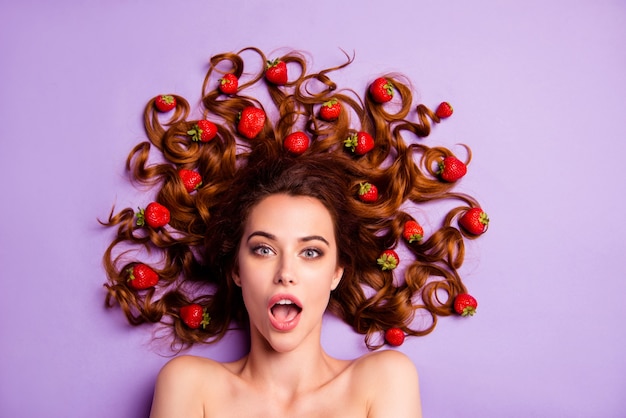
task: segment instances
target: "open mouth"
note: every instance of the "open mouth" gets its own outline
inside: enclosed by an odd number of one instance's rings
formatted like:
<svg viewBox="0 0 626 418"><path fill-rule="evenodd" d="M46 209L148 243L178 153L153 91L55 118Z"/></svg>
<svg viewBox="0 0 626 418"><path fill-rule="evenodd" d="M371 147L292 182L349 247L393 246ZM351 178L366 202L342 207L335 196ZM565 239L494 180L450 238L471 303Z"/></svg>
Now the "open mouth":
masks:
<svg viewBox="0 0 626 418"><path fill-rule="evenodd" d="M302 311L301 305L294 297L277 295L271 299L269 304L270 318L272 324L277 330L286 331L292 329L296 326Z"/></svg>
<svg viewBox="0 0 626 418"><path fill-rule="evenodd" d="M294 302L287 299L282 299L274 304L271 308L272 315L278 320L282 322L292 321L302 310L299 306L294 303Z"/></svg>

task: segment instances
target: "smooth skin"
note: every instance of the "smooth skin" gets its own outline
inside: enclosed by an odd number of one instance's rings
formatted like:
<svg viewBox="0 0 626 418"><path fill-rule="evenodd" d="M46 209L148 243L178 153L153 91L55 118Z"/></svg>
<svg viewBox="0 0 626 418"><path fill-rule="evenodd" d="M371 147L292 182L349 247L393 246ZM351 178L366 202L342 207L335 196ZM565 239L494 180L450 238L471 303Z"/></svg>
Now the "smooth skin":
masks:
<svg viewBox="0 0 626 418"><path fill-rule="evenodd" d="M341 281L343 269L338 263L335 235L331 215L321 202L313 198L280 194L267 197L253 208L247 221L239 250L238 273L233 280L240 286L250 319L251 349L248 355L233 363L221 363L195 356L180 356L168 362L158 375L150 418L237 417L325 417L375 417L414 418L422 416L417 372L411 360L402 353L392 350L374 352L354 360L341 360L330 357L321 347L321 323L331 293ZM275 295L296 301L301 308L296 325L281 329L271 307Z"/></svg>

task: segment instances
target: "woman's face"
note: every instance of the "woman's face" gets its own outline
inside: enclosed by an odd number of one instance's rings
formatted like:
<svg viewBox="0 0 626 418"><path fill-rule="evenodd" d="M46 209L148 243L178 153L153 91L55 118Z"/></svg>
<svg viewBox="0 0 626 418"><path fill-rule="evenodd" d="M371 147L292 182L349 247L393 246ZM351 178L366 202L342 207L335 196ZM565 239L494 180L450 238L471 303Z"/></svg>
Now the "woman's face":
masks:
<svg viewBox="0 0 626 418"><path fill-rule="evenodd" d="M242 289L243 298L250 320L252 338L262 338L276 351L283 352L292 350L304 341L319 342L322 318L329 301L330 293L339 283L344 270L338 264L338 252L331 215L320 201L310 197L276 194L263 199L252 209L246 222L238 254L238 270L234 280Z"/></svg>

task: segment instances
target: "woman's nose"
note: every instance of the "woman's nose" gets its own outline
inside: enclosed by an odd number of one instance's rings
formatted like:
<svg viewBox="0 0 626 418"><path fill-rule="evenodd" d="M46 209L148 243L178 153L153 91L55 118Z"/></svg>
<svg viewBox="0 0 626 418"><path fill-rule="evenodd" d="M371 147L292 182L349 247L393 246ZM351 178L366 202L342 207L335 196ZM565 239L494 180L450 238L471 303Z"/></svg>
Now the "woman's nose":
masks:
<svg viewBox="0 0 626 418"><path fill-rule="evenodd" d="M296 282L296 277L294 269L294 264L292 260L287 257L283 256L280 260L277 272L276 273L274 282L277 284L284 284L282 285L295 284Z"/></svg>

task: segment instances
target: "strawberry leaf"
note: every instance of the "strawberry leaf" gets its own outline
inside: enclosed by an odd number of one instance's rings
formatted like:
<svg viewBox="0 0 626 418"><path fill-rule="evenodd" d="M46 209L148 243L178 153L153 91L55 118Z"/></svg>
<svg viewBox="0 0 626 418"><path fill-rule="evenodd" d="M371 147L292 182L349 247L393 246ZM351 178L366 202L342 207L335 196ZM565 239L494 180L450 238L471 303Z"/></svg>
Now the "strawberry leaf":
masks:
<svg viewBox="0 0 626 418"><path fill-rule="evenodd" d="M144 209L140 208L138 208L138 212L136 214L136 219L137 217L136 224L138 226L144 226L145 224L145 213Z"/></svg>
<svg viewBox="0 0 626 418"><path fill-rule="evenodd" d="M357 135L355 134L351 134L344 142L344 146L348 148L350 148L351 151L354 152L358 143Z"/></svg>
<svg viewBox="0 0 626 418"><path fill-rule="evenodd" d="M203 130L196 124L193 129L187 131L187 134L191 136L193 141L197 142L201 140L201 136L203 132Z"/></svg>
<svg viewBox="0 0 626 418"><path fill-rule="evenodd" d="M211 318L210 317L209 313L205 310L203 313L201 324L202 328L205 329L210 323Z"/></svg>
<svg viewBox="0 0 626 418"><path fill-rule="evenodd" d="M383 87L384 87L386 91L389 95L393 95L393 85L391 83L387 82Z"/></svg>

